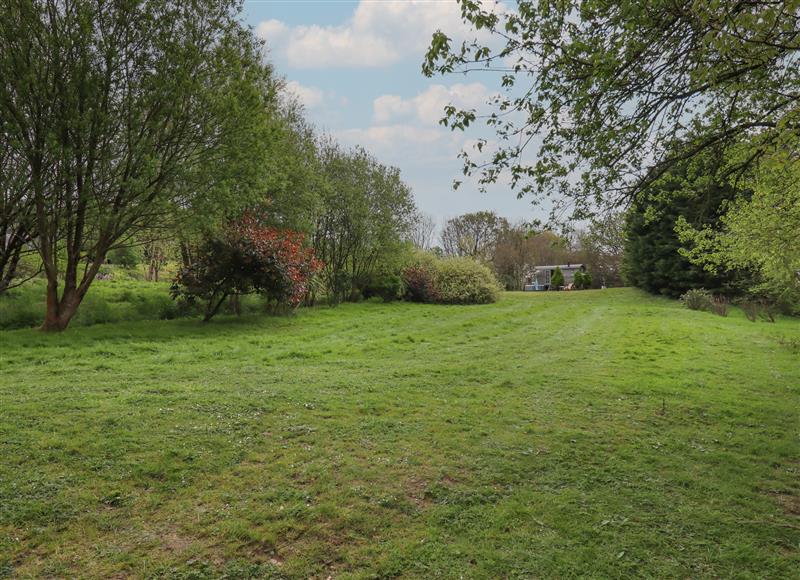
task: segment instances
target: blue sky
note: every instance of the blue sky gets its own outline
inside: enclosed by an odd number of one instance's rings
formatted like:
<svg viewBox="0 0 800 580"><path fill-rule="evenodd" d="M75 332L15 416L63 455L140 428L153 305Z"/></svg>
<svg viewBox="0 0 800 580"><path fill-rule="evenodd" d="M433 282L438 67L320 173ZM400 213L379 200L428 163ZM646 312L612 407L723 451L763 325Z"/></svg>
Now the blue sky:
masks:
<svg viewBox="0 0 800 580"><path fill-rule="evenodd" d="M432 33L439 28L457 40L475 36L459 20L460 9L454 0L326 0L244 0L244 18L268 44L268 57L306 107L307 116L320 128L332 134L343 144L364 146L383 162L399 167L405 180L413 189L418 206L441 222L460 213L488 209L515 220L539 217L528 200L518 200L514 192L500 183L484 195L469 180L457 191L452 190L452 181L461 177L461 163L456 154L478 136L493 137L488 133L453 133L437 124L447 103L479 108L496 89L497 78L491 77L460 76L425 78L419 70Z"/></svg>

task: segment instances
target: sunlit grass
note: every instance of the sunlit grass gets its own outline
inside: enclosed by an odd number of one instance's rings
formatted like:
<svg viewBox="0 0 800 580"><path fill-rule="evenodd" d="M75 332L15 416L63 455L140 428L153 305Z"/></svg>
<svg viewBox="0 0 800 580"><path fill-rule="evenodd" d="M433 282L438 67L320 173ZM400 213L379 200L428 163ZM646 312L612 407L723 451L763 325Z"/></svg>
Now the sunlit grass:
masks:
<svg viewBox="0 0 800 580"><path fill-rule="evenodd" d="M749 323L738 311L723 319L627 289L573 293L507 294L495 305L460 307L368 303L304 310L292 317L222 318L206 325L194 320L146 321L75 328L55 337L30 330L0 332L0 576L306 577L567 577L581 574L592 577L791 577L798 564L800 359L790 340L800 335L800 320L782 319L777 324Z"/></svg>

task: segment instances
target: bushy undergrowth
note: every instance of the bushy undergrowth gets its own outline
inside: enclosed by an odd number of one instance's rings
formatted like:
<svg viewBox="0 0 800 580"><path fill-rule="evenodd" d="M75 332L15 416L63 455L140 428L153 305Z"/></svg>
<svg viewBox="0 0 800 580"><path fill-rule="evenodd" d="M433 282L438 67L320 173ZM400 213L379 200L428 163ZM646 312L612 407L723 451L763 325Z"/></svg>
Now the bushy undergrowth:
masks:
<svg viewBox="0 0 800 580"><path fill-rule="evenodd" d="M768 300L751 298L742 300L739 304L748 320L755 322L760 319L766 322L775 322L777 316L781 311L781 306ZM783 312L790 315L795 313L784 309Z"/></svg>
<svg viewBox="0 0 800 580"><path fill-rule="evenodd" d="M731 302L727 296L713 294L703 288L689 290L680 297L681 302L690 310L710 312L719 316L727 317L729 313ZM747 319L755 323L759 319L768 322L775 322L778 314L782 312L781 306L767 299L748 297L736 301ZM792 314L784 309L783 314Z"/></svg>
<svg viewBox="0 0 800 580"><path fill-rule="evenodd" d="M362 290L362 296L366 299L377 297L381 299L385 302L390 302L402 298L405 292L405 285L402 277L397 273L378 272L370 277L368 281L364 286Z"/></svg>
<svg viewBox="0 0 800 580"><path fill-rule="evenodd" d="M706 289L691 289L684 293L680 298L681 302L690 310L708 310L711 304L711 295Z"/></svg>
<svg viewBox="0 0 800 580"><path fill-rule="evenodd" d="M583 272L579 270L574 273L573 284L574 288L579 290L591 288L593 281L592 275L588 272Z"/></svg>
<svg viewBox="0 0 800 580"><path fill-rule="evenodd" d="M437 258L429 254L421 254L413 263L405 269L403 277L406 288L406 296L411 301L447 304L485 304L497 301L501 290L500 284L490 269L486 266L468 258Z"/></svg>
<svg viewBox="0 0 800 580"><path fill-rule="evenodd" d="M406 289L405 298L413 302L434 303L439 301L439 295L435 280L435 269L432 263L418 262L407 266L403 273L403 278Z"/></svg>
<svg viewBox="0 0 800 580"><path fill-rule="evenodd" d="M726 296L718 295L714 295L709 304L709 308L711 312L720 316L727 317L729 309L730 301Z"/></svg>

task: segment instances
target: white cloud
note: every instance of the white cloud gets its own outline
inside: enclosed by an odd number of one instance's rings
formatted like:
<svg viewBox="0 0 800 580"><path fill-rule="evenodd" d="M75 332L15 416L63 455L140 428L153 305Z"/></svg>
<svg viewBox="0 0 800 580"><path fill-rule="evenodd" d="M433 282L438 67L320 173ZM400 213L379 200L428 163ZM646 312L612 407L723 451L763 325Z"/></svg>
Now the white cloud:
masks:
<svg viewBox="0 0 800 580"><path fill-rule="evenodd" d="M303 105L308 109L314 108L322 104L325 97L323 91L315 87L311 87L305 86L295 80L287 82L286 87L288 92L298 98Z"/></svg>
<svg viewBox="0 0 800 580"><path fill-rule="evenodd" d="M289 66L300 68L339 67L376 67L392 64L408 56L421 61L433 33L440 28L458 42L475 36L474 32L461 21L459 5L455 2L406 1L380 2L361 0L351 18L343 24L334 26L303 25L290 27L277 20L263 21L256 28L257 34L266 41L269 48L275 55L286 60ZM498 11L506 10L504 5L485 0L484 4ZM480 31L477 36L485 41L488 37L488 33Z"/></svg>
<svg viewBox="0 0 800 580"><path fill-rule="evenodd" d="M274 19L269 20L260 22L256 27L255 31L258 37L266 41L268 48L279 45L286 40L290 29L283 23Z"/></svg>
<svg viewBox="0 0 800 580"><path fill-rule="evenodd" d="M493 194L488 196L479 193L477 185L478 176L467 177L461 176L461 161L456 158L456 153L464 147L470 148L477 142L460 132L453 133L444 128L419 126L397 123L370 127L363 129L349 129L335 133L336 138L345 145L362 145L382 161L401 168L404 180L411 186L420 209L440 217L451 216L466 212L492 209L513 219L522 218L530 219L532 213L528 200L519 200L502 185L491 188ZM456 191L452 189L453 178L464 182L465 186Z"/></svg>
<svg viewBox="0 0 800 580"><path fill-rule="evenodd" d="M322 27L314 25L293 28L285 48L285 53L289 66L299 68L334 67L374 67L396 62L400 56L399 51L386 40L366 31L355 30L349 26L335 27Z"/></svg>
<svg viewBox="0 0 800 580"><path fill-rule="evenodd" d="M373 100L373 116L376 123L385 123L391 119L407 115L413 111L413 103L409 100L405 100L401 97L396 95L383 95Z"/></svg>
<svg viewBox="0 0 800 580"><path fill-rule="evenodd" d="M401 152L404 147L411 146L426 146L443 141L447 135L437 129L418 127L412 125L394 124L392 125L377 125L362 129L350 129L339 132L337 136L344 142L348 144L361 144L369 149L374 148L383 151Z"/></svg>
<svg viewBox="0 0 800 580"><path fill-rule="evenodd" d="M256 34L260 37L266 40L272 40L284 35L288 30L287 26L279 20L271 19L259 23L256 28Z"/></svg>
<svg viewBox="0 0 800 580"><path fill-rule="evenodd" d="M492 96L486 86L478 82L466 84L459 83L449 86L435 83L413 97L406 98L396 95L382 95L373 100L373 125L365 128L344 130L336 134L343 143L351 145L359 144L390 162L402 166L409 164L420 164L428 167L443 163L451 164L464 146L472 147L476 141L469 134L459 131L453 131L438 124L445 106L450 103L460 107L478 107Z"/></svg>
<svg viewBox="0 0 800 580"><path fill-rule="evenodd" d="M373 101L373 116L376 123L386 123L394 119L410 116L425 125L436 125L444 115L444 109L449 103L461 108L476 108L486 103L491 95L488 90L481 82L465 84L457 83L448 87L441 84L434 84L411 99L404 99L396 95L384 95L377 98Z"/></svg>
<svg viewBox="0 0 800 580"><path fill-rule="evenodd" d="M435 170L444 164L451 165L454 161L463 141L463 135L436 128L423 127L407 124L398 123L343 130L335 133L337 140L346 146L361 145L382 161L401 168L424 167Z"/></svg>

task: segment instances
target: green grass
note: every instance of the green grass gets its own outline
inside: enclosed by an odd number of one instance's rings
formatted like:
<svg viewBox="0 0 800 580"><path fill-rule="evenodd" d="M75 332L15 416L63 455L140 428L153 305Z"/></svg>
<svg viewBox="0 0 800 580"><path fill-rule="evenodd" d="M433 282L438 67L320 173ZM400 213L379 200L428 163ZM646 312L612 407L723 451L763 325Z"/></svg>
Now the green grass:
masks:
<svg viewBox="0 0 800 580"><path fill-rule="evenodd" d="M152 283L145 283L128 278L123 270L117 270L116 280L96 280L69 326L87 326L97 324L139 320L172 319L184 314L170 297L168 282ZM46 282L42 279L37 279L31 282L0 295L0 329L9 329L39 327L44 319L46 292Z"/></svg>
<svg viewBox="0 0 800 580"><path fill-rule="evenodd" d="M470 307L367 303L305 310L292 317L223 318L206 326L193 320L131 322L75 328L55 337L30 330L0 332L0 575L19 577L358 577L480 578L539 577L796 577L800 558L800 352L800 319L780 319L777 324L749 323L737 310L727 318L682 309L678 303L625 290L505 295L498 304Z"/></svg>
<svg viewBox="0 0 800 580"><path fill-rule="evenodd" d="M141 273L112 266L104 266L103 270L114 278L95 280L70 325L72 327L145 320L165 320L198 315L199 307L191 308L178 303L170 297L171 282L143 282ZM39 327L44 319L46 303L46 283L44 279L39 278L0 295L0 330ZM242 297L242 307L245 312L252 313L265 310L264 302L257 296L251 295Z"/></svg>

